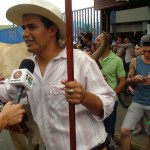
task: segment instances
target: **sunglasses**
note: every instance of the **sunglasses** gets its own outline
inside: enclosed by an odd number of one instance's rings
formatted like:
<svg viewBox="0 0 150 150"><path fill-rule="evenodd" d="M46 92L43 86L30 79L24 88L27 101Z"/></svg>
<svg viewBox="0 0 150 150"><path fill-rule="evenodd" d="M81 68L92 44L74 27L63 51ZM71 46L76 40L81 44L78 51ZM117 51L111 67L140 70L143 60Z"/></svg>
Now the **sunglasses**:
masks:
<svg viewBox="0 0 150 150"><path fill-rule="evenodd" d="M144 53L148 52L149 54L150 52L150 50L143 50Z"/></svg>

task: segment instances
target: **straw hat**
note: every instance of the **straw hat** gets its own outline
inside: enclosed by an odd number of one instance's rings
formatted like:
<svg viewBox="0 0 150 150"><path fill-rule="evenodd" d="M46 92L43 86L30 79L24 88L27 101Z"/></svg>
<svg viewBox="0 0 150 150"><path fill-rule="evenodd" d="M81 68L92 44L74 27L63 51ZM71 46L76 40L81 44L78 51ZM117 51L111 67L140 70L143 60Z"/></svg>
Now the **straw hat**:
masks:
<svg viewBox="0 0 150 150"><path fill-rule="evenodd" d="M62 20L62 16L61 12L58 7L51 3L47 1L43 0L32 0L28 3L24 4L20 4L13 6L7 10L6 15L7 19L17 25L21 25L22 23L22 16L25 14L35 14L43 16L47 18L56 24L59 30L60 38L61 40L65 40L66 38L66 28L65 24Z"/></svg>

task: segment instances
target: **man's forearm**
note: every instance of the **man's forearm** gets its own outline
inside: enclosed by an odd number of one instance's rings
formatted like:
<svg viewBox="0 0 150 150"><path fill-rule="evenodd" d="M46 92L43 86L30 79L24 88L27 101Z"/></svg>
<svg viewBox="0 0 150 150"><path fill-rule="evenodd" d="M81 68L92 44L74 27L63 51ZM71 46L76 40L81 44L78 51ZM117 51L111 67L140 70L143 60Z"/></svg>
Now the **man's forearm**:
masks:
<svg viewBox="0 0 150 150"><path fill-rule="evenodd" d="M119 77L119 82L115 88L114 91L117 93L115 94L119 94L124 88L126 84L126 77L124 75L123 77Z"/></svg>
<svg viewBox="0 0 150 150"><path fill-rule="evenodd" d="M85 98L82 102L82 106L83 105L88 109L90 110L92 114L99 116L102 116L103 114L103 106L102 102L99 97L94 94L90 93L91 92L86 92L86 94Z"/></svg>
<svg viewBox="0 0 150 150"><path fill-rule="evenodd" d="M135 82L133 78L128 78L127 80L127 84L130 85L134 85L135 83Z"/></svg>

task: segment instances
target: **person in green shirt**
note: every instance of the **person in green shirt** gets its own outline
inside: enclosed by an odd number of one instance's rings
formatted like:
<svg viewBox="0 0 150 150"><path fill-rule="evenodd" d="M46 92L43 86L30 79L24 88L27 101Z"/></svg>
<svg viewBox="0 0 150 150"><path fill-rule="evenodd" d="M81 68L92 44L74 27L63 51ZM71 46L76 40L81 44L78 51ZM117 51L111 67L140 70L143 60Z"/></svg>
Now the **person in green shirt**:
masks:
<svg viewBox="0 0 150 150"><path fill-rule="evenodd" d="M114 53L112 52L110 48L112 41L111 35L109 33L103 32L101 33L100 33L96 39L96 43L99 48L103 43L105 41L107 41L106 46L106 48L103 53L99 60L102 67L102 69L101 70L108 84L116 93L117 96L122 90L125 86L126 82L125 72L122 59ZM110 116L104 120L104 124L107 132L111 135L112 138L114 138L115 127L116 117L116 113L118 102L116 96L116 103L114 107L114 110ZM104 40L104 38L107 38L107 40Z"/></svg>

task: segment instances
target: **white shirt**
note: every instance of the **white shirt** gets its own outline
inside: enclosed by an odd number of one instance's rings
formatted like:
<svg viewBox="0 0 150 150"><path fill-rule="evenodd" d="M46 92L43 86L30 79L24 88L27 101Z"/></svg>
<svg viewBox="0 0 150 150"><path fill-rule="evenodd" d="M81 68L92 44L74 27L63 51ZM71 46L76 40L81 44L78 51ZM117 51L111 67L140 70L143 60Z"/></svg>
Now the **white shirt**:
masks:
<svg viewBox="0 0 150 150"><path fill-rule="evenodd" d="M31 92L28 92L28 96L33 116L39 127L41 135L43 139L45 145L48 150L70 150L69 124L69 112L68 108L69 104L65 99L63 87L65 86L61 84L61 81L67 79L67 67L66 50L64 49L59 55L48 63L44 76L42 77L37 63L35 57L32 58L35 63L35 68L34 73L35 77L32 90ZM104 112L104 117L100 118L91 114L84 106L80 104L75 106L76 128L76 144L77 150L87 150L95 146L99 143L103 143L105 141L107 134L105 130L104 126L102 122L104 118L105 118L112 112L115 101L115 92L108 86L103 77L95 61L90 58L86 53L79 50L74 50L74 79L82 84L84 88L100 97L102 100Z"/></svg>
<svg viewBox="0 0 150 150"><path fill-rule="evenodd" d="M125 55L125 61L126 63L130 63L132 58L134 57L134 44L132 43L127 43L125 44L118 44L118 47L122 48L126 48Z"/></svg>

